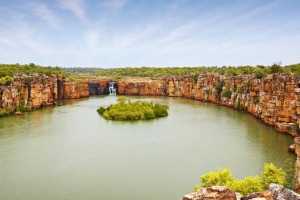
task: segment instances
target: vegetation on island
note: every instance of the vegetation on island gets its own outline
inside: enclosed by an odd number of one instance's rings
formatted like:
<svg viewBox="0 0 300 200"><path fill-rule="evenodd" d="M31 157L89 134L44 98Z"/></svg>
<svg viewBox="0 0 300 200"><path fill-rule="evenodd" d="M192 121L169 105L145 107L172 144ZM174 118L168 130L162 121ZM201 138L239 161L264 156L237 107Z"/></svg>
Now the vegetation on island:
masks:
<svg viewBox="0 0 300 200"><path fill-rule="evenodd" d="M212 171L206 174L200 175L201 182L199 185L195 186L194 190L198 190L203 187L220 186L225 186L234 191L243 194L243 195L254 192L260 192L267 189L270 184L273 183L278 184L284 186L289 186L288 180L286 179L287 173L282 169L275 166L275 165L271 163L269 164L264 164L264 170L261 175L261 177L257 176L250 176L243 179L235 179L231 173L230 169L226 168L224 169L220 169L216 172Z"/></svg>
<svg viewBox="0 0 300 200"><path fill-rule="evenodd" d="M116 104L112 104L109 106L105 108L100 106L97 112L107 120L146 120L169 116L168 115L168 106L166 105L158 104L158 103L153 105L153 103L151 102L139 101L131 101L131 99L122 96L118 98L118 103Z"/></svg>

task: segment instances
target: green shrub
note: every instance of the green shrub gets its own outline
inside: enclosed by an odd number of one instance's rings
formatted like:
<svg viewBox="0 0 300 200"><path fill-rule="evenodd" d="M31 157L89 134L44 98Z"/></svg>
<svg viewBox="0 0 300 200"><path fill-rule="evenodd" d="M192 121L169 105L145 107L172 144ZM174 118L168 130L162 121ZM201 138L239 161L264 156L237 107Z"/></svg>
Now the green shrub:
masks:
<svg viewBox="0 0 300 200"><path fill-rule="evenodd" d="M220 95L222 91L223 86L222 85L220 82L217 82L215 86L215 88L217 95Z"/></svg>
<svg viewBox="0 0 300 200"><path fill-rule="evenodd" d="M285 180L286 176L286 173L281 168L277 168L274 164L270 163L271 164L264 164L264 172L262 174L262 179L264 187L266 188L268 187L270 183L276 183L274 184L284 185Z"/></svg>
<svg viewBox="0 0 300 200"><path fill-rule="evenodd" d="M231 97L232 93L229 87L230 86L227 86L222 93L222 97L227 97L229 100Z"/></svg>
<svg viewBox="0 0 300 200"><path fill-rule="evenodd" d="M294 189L293 186L294 186L293 182L294 180L295 168L295 164L294 160L289 158L285 160L285 164L283 168L283 169L286 174L285 182L284 183L284 187L288 188L292 190Z"/></svg>
<svg viewBox="0 0 300 200"><path fill-rule="evenodd" d="M6 115L6 111L4 109L0 108L0 117L5 116Z"/></svg>
<svg viewBox="0 0 300 200"><path fill-rule="evenodd" d="M280 73L284 72L284 68L279 65L275 64L274 64L270 67L270 71L272 74L276 73Z"/></svg>
<svg viewBox="0 0 300 200"><path fill-rule="evenodd" d="M267 73L262 70L256 70L254 74L257 79L260 79L266 76Z"/></svg>
<svg viewBox="0 0 300 200"><path fill-rule="evenodd" d="M13 78L9 76L5 76L5 77L0 78L0 85L8 85L14 82L14 79Z"/></svg>
<svg viewBox="0 0 300 200"><path fill-rule="evenodd" d="M193 75L194 82L197 82L199 74L197 73Z"/></svg>
<svg viewBox="0 0 300 200"><path fill-rule="evenodd" d="M254 176L246 177L243 179L234 179L233 175L231 174L230 169L226 168L222 170L220 169L215 172L212 171L206 174L200 176L201 182L200 184L194 187L195 191L202 187L221 186L225 186L234 191L243 194L243 195L254 192L259 192L267 189L270 183L273 183L281 185L285 184L286 173L281 168L277 168L274 164L270 163L264 165L264 171L262 174L262 179L258 176Z"/></svg>
<svg viewBox="0 0 300 200"><path fill-rule="evenodd" d="M240 180L236 180L229 184L228 187L233 190L233 191L238 192L244 195L249 193L263 191L263 184L261 178L258 176L248 176L250 177L245 177L245 178Z"/></svg>
<svg viewBox="0 0 300 200"><path fill-rule="evenodd" d="M14 113L15 110L14 107L10 106L5 108L4 109L0 108L0 114L1 118L3 116L12 115L10 114Z"/></svg>
<svg viewBox="0 0 300 200"><path fill-rule="evenodd" d="M153 104L149 102L138 101L132 102L129 98L125 97L119 97L118 100L119 103L115 104L111 104L108 108L100 107L96 111L106 119L111 120L145 120L168 116L168 106L159 104L155 104L153 107Z"/></svg>
<svg viewBox="0 0 300 200"><path fill-rule="evenodd" d="M103 107L99 107L97 110L98 113L102 116L106 109Z"/></svg>
<svg viewBox="0 0 300 200"><path fill-rule="evenodd" d="M243 86L237 86L237 90L235 91L239 94L241 94L245 91L244 90Z"/></svg>
<svg viewBox="0 0 300 200"><path fill-rule="evenodd" d="M155 117L157 118L164 117L168 116L168 112L167 109L168 111L168 106L159 104L155 104L154 108L153 106Z"/></svg>
<svg viewBox="0 0 300 200"><path fill-rule="evenodd" d="M200 175L201 182L200 186L203 187L218 186L226 186L230 184L234 181L234 178L230 171L230 169L226 168L224 170L220 169L216 172L211 171L211 172L208 173L201 176Z"/></svg>

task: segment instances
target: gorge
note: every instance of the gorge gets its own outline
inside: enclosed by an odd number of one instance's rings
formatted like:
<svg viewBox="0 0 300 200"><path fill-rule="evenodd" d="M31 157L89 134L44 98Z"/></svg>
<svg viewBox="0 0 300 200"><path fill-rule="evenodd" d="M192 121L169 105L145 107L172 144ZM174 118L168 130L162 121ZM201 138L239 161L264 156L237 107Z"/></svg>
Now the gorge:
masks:
<svg viewBox="0 0 300 200"><path fill-rule="evenodd" d="M117 95L157 96L180 97L208 102L226 106L245 111L260 119L265 123L269 125L274 126L277 131L285 133L296 137L299 130L300 100L300 91L298 79L296 75L275 74L271 74L261 79L256 78L252 75L229 76L221 75L199 75L196 80L192 76L166 77L154 79L141 78L137 79L125 79L117 80L96 78L85 80L80 80L70 81L69 79L56 76L44 76L32 77L29 81L15 76L14 84L6 86L1 86L1 102L2 108L10 106L17 107L23 99L25 104L33 108L38 108L45 106L60 105L59 101L65 99L76 99L86 97L93 95L108 94L111 88L110 84L113 80ZM296 170L295 187L296 191L299 192L299 160L297 160ZM230 96L224 96L223 93L227 87L231 92Z"/></svg>

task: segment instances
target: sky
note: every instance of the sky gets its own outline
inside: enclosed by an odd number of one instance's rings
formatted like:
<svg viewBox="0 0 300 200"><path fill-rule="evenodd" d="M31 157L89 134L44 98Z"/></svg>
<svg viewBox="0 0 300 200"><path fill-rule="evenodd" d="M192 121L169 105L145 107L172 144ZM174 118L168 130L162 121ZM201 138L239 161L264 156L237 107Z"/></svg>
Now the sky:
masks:
<svg viewBox="0 0 300 200"><path fill-rule="evenodd" d="M129 67L208 66L269 65L280 62L284 65L300 63L300 0L0 0L0 63L17 63L24 64L33 63L45 66L76 67L99 67L103 68L124 67Z"/></svg>

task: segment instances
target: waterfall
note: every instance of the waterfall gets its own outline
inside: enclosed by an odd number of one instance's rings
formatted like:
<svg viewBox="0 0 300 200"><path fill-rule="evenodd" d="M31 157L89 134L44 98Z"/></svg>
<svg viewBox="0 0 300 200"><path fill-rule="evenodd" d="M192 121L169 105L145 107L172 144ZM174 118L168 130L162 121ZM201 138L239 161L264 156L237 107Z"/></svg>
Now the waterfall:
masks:
<svg viewBox="0 0 300 200"><path fill-rule="evenodd" d="M114 82L109 82L109 95L116 95L116 89L114 87Z"/></svg>

